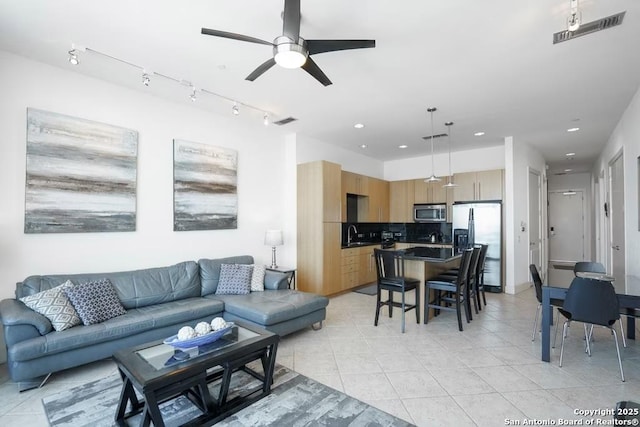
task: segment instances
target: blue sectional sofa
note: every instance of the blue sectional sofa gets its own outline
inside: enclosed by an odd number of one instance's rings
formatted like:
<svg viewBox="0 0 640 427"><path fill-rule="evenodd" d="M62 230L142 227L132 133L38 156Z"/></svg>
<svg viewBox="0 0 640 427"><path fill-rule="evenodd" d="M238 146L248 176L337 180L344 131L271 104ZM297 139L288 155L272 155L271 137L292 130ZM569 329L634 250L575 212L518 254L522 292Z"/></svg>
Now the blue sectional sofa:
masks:
<svg viewBox="0 0 640 427"><path fill-rule="evenodd" d="M216 295L222 264L254 264L251 255L183 262L172 266L123 272L62 275L31 276L16 285L16 298L0 300L0 317L3 324L7 353L8 370L13 381L19 382L22 390L40 383L47 374L109 357L118 349L172 336L181 326L191 325L220 316L230 321L240 321L264 328L280 335L285 335L317 323L321 325L326 316L326 308L329 301L326 297L289 289L286 275L272 271L266 271L264 282L265 291L242 295ZM62 331L55 331L48 318L28 308L19 299L57 286L70 279L73 283L83 283L108 278L115 289L126 314L96 324L76 326Z"/></svg>

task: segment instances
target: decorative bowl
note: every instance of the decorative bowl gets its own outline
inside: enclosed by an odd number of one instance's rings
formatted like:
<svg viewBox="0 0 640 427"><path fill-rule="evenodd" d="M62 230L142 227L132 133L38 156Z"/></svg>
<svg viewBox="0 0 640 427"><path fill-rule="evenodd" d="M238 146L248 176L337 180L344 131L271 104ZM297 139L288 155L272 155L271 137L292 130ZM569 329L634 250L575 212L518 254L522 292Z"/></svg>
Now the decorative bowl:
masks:
<svg viewBox="0 0 640 427"><path fill-rule="evenodd" d="M164 340L163 343L178 348L183 349L196 347L204 345L209 344L217 340L227 333L234 326L233 322L228 322L225 328L200 336L186 340L178 340L177 335L174 335Z"/></svg>

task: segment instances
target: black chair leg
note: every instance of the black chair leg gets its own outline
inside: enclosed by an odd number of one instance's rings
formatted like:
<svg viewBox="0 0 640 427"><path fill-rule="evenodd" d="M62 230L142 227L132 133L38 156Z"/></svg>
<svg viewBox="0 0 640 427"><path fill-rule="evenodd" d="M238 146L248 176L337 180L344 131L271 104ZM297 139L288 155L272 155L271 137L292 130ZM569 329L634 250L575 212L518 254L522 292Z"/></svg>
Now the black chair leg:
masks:
<svg viewBox="0 0 640 427"><path fill-rule="evenodd" d="M415 303L416 319L416 323L419 324L420 322L419 318L421 317L419 316L420 310L420 306L419 289L417 286L415 289Z"/></svg>
<svg viewBox="0 0 640 427"><path fill-rule="evenodd" d="M376 313L375 315L374 326L377 326L378 324L380 308L381 308L381 290L378 286L377 294Z"/></svg>
<svg viewBox="0 0 640 427"><path fill-rule="evenodd" d="M424 306L423 310L424 312L424 324L428 324L429 306L430 289L429 286L425 285L424 302Z"/></svg>
<svg viewBox="0 0 640 427"><path fill-rule="evenodd" d="M389 313L389 317L392 318L393 302L393 291L389 290L388 293Z"/></svg>
<svg viewBox="0 0 640 427"><path fill-rule="evenodd" d="M406 313L405 296L405 292L402 292L402 300L401 304L402 314L402 322L401 320L402 328L402 333L406 332L405 331L405 317Z"/></svg>
<svg viewBox="0 0 640 427"><path fill-rule="evenodd" d="M460 302L458 298L456 301L456 306L457 318L459 327L459 331L463 331L462 317L461 312ZM467 320L468 322L468 317Z"/></svg>

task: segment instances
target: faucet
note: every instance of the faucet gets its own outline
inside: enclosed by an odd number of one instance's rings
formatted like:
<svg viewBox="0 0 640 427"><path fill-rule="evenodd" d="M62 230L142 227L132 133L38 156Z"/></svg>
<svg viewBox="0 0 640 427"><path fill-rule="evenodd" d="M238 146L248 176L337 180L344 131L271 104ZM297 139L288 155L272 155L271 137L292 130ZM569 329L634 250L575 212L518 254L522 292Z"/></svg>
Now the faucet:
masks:
<svg viewBox="0 0 640 427"><path fill-rule="evenodd" d="M357 234L357 229L355 225L354 224L350 224L347 231L347 245L350 245L352 240L352 236L351 231L353 230L354 233Z"/></svg>

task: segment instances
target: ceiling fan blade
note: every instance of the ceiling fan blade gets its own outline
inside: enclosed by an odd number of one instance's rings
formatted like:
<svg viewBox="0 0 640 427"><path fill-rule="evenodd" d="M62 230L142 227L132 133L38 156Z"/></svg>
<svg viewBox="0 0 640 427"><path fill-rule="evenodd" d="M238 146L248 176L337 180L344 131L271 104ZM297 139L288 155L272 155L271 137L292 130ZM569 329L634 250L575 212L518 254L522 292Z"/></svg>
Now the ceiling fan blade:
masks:
<svg viewBox="0 0 640 427"><path fill-rule="evenodd" d="M285 0L283 16L283 35L288 37L295 43L297 43L299 38L301 14L300 9L300 0Z"/></svg>
<svg viewBox="0 0 640 427"><path fill-rule="evenodd" d="M269 69L275 65L275 59L271 58L270 59L266 61L254 70L250 75L245 78L245 80L253 81L260 76Z"/></svg>
<svg viewBox="0 0 640 427"><path fill-rule="evenodd" d="M375 40L306 40L309 54L315 54L334 51L367 48L375 48Z"/></svg>
<svg viewBox="0 0 640 427"><path fill-rule="evenodd" d="M242 41L273 46L273 43L252 37L244 35L228 32L206 28L202 28L201 31L202 34L208 35L225 38Z"/></svg>
<svg viewBox="0 0 640 427"><path fill-rule="evenodd" d="M305 63L301 68L308 72L308 73L325 86L331 85L333 83L329 79L324 73L312 59L311 57L308 57Z"/></svg>

